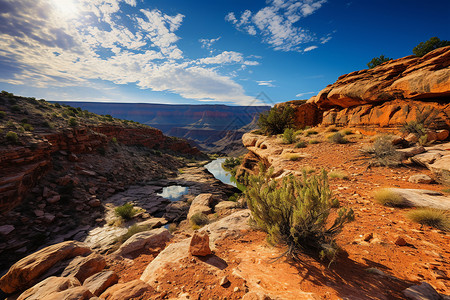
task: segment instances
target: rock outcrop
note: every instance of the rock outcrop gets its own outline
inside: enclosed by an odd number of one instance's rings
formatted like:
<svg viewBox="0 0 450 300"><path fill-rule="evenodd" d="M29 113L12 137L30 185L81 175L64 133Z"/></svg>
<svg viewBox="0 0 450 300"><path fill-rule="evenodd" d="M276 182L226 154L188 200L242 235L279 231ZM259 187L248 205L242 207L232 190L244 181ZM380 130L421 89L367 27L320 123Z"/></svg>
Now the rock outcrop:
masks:
<svg viewBox="0 0 450 300"><path fill-rule="evenodd" d="M82 243L74 241L65 242L47 247L24 258L14 264L9 270L0 280L0 289L7 293L13 293L22 289L33 285L37 279L58 262L77 256L89 254L92 251Z"/></svg>
<svg viewBox="0 0 450 300"><path fill-rule="evenodd" d="M357 71L340 76L336 82L328 86L304 103L300 101L290 101L277 105L289 105L295 108L295 122L299 127L310 126L315 126L319 124L358 128L360 131L372 134L380 131L396 132L404 123L416 119L418 114L428 111L434 112L433 121L430 127L436 129L450 129L450 46L437 49L422 57L408 56L403 58L392 60L374 68Z"/></svg>

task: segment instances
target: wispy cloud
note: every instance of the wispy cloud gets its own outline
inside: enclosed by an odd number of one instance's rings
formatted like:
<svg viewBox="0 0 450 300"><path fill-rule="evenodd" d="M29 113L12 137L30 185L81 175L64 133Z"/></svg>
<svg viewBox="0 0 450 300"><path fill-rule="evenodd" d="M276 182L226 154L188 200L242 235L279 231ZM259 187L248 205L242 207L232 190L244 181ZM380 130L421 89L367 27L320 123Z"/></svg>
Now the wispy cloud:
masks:
<svg viewBox="0 0 450 300"><path fill-rule="evenodd" d="M211 55L213 52L212 45L221 39L220 35L218 38L212 39L200 39L199 42L203 45L200 47L207 49L210 53Z"/></svg>
<svg viewBox="0 0 450 300"><path fill-rule="evenodd" d="M304 52L308 52L318 48L319 47L314 45L309 47L308 47L303 50Z"/></svg>
<svg viewBox="0 0 450 300"><path fill-rule="evenodd" d="M268 80L270 81L257 81L258 85L261 86L274 87L276 86L272 83L275 81L271 80Z"/></svg>
<svg viewBox="0 0 450 300"><path fill-rule="evenodd" d="M12 84L40 87L91 87L95 89L96 81L101 80L118 84L135 84L142 89L171 92L189 99L215 101L242 104L252 103L255 99L246 95L244 89L229 76L220 73L218 68L222 65L236 63L238 67L257 64L258 62L245 60L243 54L231 51L225 51L216 56L202 59L188 59L178 45L179 37L176 32L182 25L185 16L181 14L169 15L157 9L141 9L125 15L120 11L127 6L136 7L136 0L82 0L76 1L70 13L62 13L55 1L49 0L34 1L26 0L0 0L0 54L1 62L12 71L10 77L0 76L0 81ZM219 39L211 39L211 44Z"/></svg>
<svg viewBox="0 0 450 300"><path fill-rule="evenodd" d="M315 35L302 27L295 25L299 20L312 14L321 7L327 0L268 0L268 5L256 12L245 10L238 18L234 12L229 13L225 16L225 20L231 23L239 30L255 36L260 36L264 42L268 44L276 50L287 51L294 51L303 52L301 45L315 40Z"/></svg>
<svg viewBox="0 0 450 300"><path fill-rule="evenodd" d="M304 93L300 93L295 96L297 97L303 97L307 95L315 94L318 92L302 92Z"/></svg>

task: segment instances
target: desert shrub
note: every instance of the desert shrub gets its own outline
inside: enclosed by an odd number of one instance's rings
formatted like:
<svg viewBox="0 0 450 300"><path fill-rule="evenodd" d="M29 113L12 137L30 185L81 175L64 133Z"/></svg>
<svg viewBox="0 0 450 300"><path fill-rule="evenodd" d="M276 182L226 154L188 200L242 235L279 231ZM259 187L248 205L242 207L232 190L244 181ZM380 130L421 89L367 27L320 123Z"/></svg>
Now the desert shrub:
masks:
<svg viewBox="0 0 450 300"><path fill-rule="evenodd" d="M54 103L53 105L57 108L61 108L61 105L58 103Z"/></svg>
<svg viewBox="0 0 450 300"><path fill-rule="evenodd" d="M401 164L402 158L402 154L396 150L392 143L392 138L387 135L377 136L372 146L365 148L360 150L363 157L369 160L370 166L397 166Z"/></svg>
<svg viewBox="0 0 450 300"><path fill-rule="evenodd" d="M240 158L229 157L231 158L226 158L222 166L225 170L229 171L233 170L233 169L241 164L241 162Z"/></svg>
<svg viewBox="0 0 450 300"><path fill-rule="evenodd" d="M311 135L319 134L318 133L318 131L313 129L309 129L311 130L306 130L304 133L305 136L308 137Z"/></svg>
<svg viewBox="0 0 450 300"><path fill-rule="evenodd" d="M6 114L6 112L2 111L0 111L0 119L1 119L5 118Z"/></svg>
<svg viewBox="0 0 450 300"><path fill-rule="evenodd" d="M258 124L263 132L270 135L274 135L283 133L286 128L292 127L294 120L294 109L289 106L282 106L280 107L273 107L270 111L263 113L259 114Z"/></svg>
<svg viewBox="0 0 450 300"><path fill-rule="evenodd" d="M295 148L303 148L307 147L307 143L304 141L299 141L295 146Z"/></svg>
<svg viewBox="0 0 450 300"><path fill-rule="evenodd" d="M367 66L371 69L379 65L380 65L385 62L392 60L392 58L386 57L383 55L378 56L380 57L376 57L372 59L368 64L367 62Z"/></svg>
<svg viewBox="0 0 450 300"><path fill-rule="evenodd" d="M429 208L420 208L409 211L406 216L413 221L419 223L423 225L427 225L442 230L446 231L450 231L450 218L447 212L440 210Z"/></svg>
<svg viewBox="0 0 450 300"><path fill-rule="evenodd" d="M428 127L434 122L435 118L438 113L438 111L431 109L420 111L417 108L416 113L416 119L405 123L401 128L401 131L406 134L411 133L415 134L419 138L425 135L427 130L425 129Z"/></svg>
<svg viewBox="0 0 450 300"><path fill-rule="evenodd" d="M177 224L175 223L170 223L168 227L169 232L172 233L176 231L177 229Z"/></svg>
<svg viewBox="0 0 450 300"><path fill-rule="evenodd" d="M376 191L373 195L374 199L380 204L384 205L385 206L396 207L400 207L405 206L405 203L402 197L398 194L387 188L383 188L385 189L380 189Z"/></svg>
<svg viewBox="0 0 450 300"><path fill-rule="evenodd" d="M313 167L309 166L305 166L302 168L302 172L306 172L306 174L312 174L316 172L316 169Z"/></svg>
<svg viewBox="0 0 450 300"><path fill-rule="evenodd" d="M32 125L27 123L22 125L24 126L23 127L25 131L33 131L34 129Z"/></svg>
<svg viewBox="0 0 450 300"><path fill-rule="evenodd" d="M309 142L309 144L316 144L320 143L320 141L316 139L311 139Z"/></svg>
<svg viewBox="0 0 450 300"><path fill-rule="evenodd" d="M344 136L339 132L332 134L329 137L328 135L328 140L333 143L342 144L348 143L348 139L347 141Z"/></svg>
<svg viewBox="0 0 450 300"><path fill-rule="evenodd" d="M197 229L200 228L209 223L209 221L208 217L204 214L200 212L198 212L191 216L190 221L193 229Z"/></svg>
<svg viewBox="0 0 450 300"><path fill-rule="evenodd" d="M413 54L420 57L438 48L448 46L450 45L450 41L442 40L436 37L431 37L428 41L419 43L414 49L413 47Z"/></svg>
<svg viewBox="0 0 450 300"><path fill-rule="evenodd" d="M125 220L129 220L129 219L133 218L137 211L136 210L131 203L127 203L123 205L115 208L115 214Z"/></svg>
<svg viewBox="0 0 450 300"><path fill-rule="evenodd" d="M340 131L341 134L345 136L345 135L349 135L353 134L353 131L352 130L347 128L348 129L344 129Z"/></svg>
<svg viewBox="0 0 450 300"><path fill-rule="evenodd" d="M325 130L325 132L337 132L338 130L336 126L335 125L332 125L328 126Z"/></svg>
<svg viewBox="0 0 450 300"><path fill-rule="evenodd" d="M21 110L20 106L16 104L11 106L11 111L16 112L20 112Z"/></svg>
<svg viewBox="0 0 450 300"><path fill-rule="evenodd" d="M342 172L338 171L333 171L328 174L329 178L333 179L338 178L336 179L341 179L348 180L349 179L348 175Z"/></svg>
<svg viewBox="0 0 450 300"><path fill-rule="evenodd" d="M301 156L299 154L293 153L288 153L284 155L284 159L285 158L291 161L297 161L301 159Z"/></svg>
<svg viewBox="0 0 450 300"><path fill-rule="evenodd" d="M446 188L441 191L445 193L450 193L450 188Z"/></svg>
<svg viewBox="0 0 450 300"><path fill-rule="evenodd" d="M336 235L340 232L344 224L354 219L353 210L344 208L340 209L333 223L328 220L331 210L332 203L331 199L332 193L328 184L327 172L322 171L321 175L308 177L305 171L302 177L286 176L280 181L272 180L273 168L266 171L261 165L259 176L250 176L248 186L245 195L254 220L259 227L268 233L268 241L273 244L280 244L288 246L285 255L295 258L300 251L315 255L319 255L333 261L338 249L335 240ZM332 224L329 228L326 224Z"/></svg>
<svg viewBox="0 0 450 300"><path fill-rule="evenodd" d="M296 140L295 130L291 128L286 128L283 133L282 139L284 144L291 144L295 142Z"/></svg>
<svg viewBox="0 0 450 300"><path fill-rule="evenodd" d="M9 131L6 135L6 140L11 143L18 143L19 138L18 137L17 133L13 132L14 131Z"/></svg>
<svg viewBox="0 0 450 300"><path fill-rule="evenodd" d="M116 137L114 137L111 139L112 143L117 144L118 142Z"/></svg>
<svg viewBox="0 0 450 300"><path fill-rule="evenodd" d="M71 117L68 121L69 126L74 127L76 127L78 124L77 120L75 119L77 118Z"/></svg>

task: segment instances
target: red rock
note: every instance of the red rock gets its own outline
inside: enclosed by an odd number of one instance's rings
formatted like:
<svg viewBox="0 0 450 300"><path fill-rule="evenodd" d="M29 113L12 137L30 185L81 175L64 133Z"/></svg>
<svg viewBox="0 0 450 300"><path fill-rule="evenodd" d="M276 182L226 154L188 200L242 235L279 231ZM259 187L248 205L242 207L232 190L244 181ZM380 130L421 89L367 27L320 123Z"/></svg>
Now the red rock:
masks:
<svg viewBox="0 0 450 300"><path fill-rule="evenodd" d="M95 274L91 276L84 281L83 286L84 286L91 291L94 295L98 296L102 293L109 287L117 283L119 278L117 274L113 271L104 271Z"/></svg>
<svg viewBox="0 0 450 300"><path fill-rule="evenodd" d="M71 276L76 278L82 283L90 276L104 269L106 265L106 261L105 261L104 257L98 254L93 253L85 258L81 256L74 258L64 270L60 276L66 277Z"/></svg>
<svg viewBox="0 0 450 300"><path fill-rule="evenodd" d="M212 253L209 244L209 237L207 233L205 232L195 232L191 239L189 250L189 251L192 255L199 256L204 256L208 255Z"/></svg>
<svg viewBox="0 0 450 300"><path fill-rule="evenodd" d="M68 278L51 276L44 280L27 290L22 293L16 300L41 300L50 295L54 293L66 290L70 288L80 286L80 282L76 278L70 277Z"/></svg>
<svg viewBox="0 0 450 300"><path fill-rule="evenodd" d="M147 292L152 291L152 289L149 285L144 282L140 280L135 280L128 282L114 285L109 288L103 293L100 296L101 299L110 300L124 300L136 298L141 296Z"/></svg>
<svg viewBox="0 0 450 300"><path fill-rule="evenodd" d="M6 293L13 293L17 291L23 290L35 284L35 280L53 266L60 261L80 255L84 255L92 251L82 243L74 241L67 241L62 243L56 244L42 249L22 259L14 264L9 270L0 280L0 288Z"/></svg>
<svg viewBox="0 0 450 300"><path fill-rule="evenodd" d="M68 300L88 300L95 296L85 287L81 286L72 288L59 292L54 293L40 299L41 300L63 300L61 299Z"/></svg>
<svg viewBox="0 0 450 300"><path fill-rule="evenodd" d="M395 241L394 243L397 245L402 246L408 245L407 244L407 243L405 239L403 237L399 236L398 236Z"/></svg>

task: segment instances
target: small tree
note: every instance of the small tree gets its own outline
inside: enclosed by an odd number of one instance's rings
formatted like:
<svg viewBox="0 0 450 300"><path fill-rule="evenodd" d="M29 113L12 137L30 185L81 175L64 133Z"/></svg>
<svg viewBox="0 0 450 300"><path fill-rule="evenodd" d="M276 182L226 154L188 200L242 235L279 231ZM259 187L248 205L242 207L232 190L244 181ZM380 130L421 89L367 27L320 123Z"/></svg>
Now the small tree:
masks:
<svg viewBox="0 0 450 300"><path fill-rule="evenodd" d="M294 144L292 143L296 142L296 137L295 130L291 128L286 128L283 133L283 138L282 136L283 142L283 143L288 144Z"/></svg>
<svg viewBox="0 0 450 300"><path fill-rule="evenodd" d="M254 220L259 227L268 233L268 241L274 244L285 244L288 248L284 255L295 258L299 251L305 251L306 253L328 258L330 262L334 260L338 248L335 242L335 237L346 223L354 219L354 212L350 209L342 208L338 210L337 216L333 223L329 223L328 219L333 205L332 194L328 184L327 174L324 170L320 176L307 177L306 171L303 172L303 178L297 178L293 176L286 176L280 181L272 180L273 168L266 171L260 164L260 172L258 176L250 176L245 195ZM327 223L331 225L327 229Z"/></svg>
<svg viewBox="0 0 450 300"><path fill-rule="evenodd" d="M417 56L421 57L435 49L443 47L448 46L450 45L450 41L442 40L436 37L431 37L428 41L419 43L414 49L413 47L413 54Z"/></svg>
<svg viewBox="0 0 450 300"><path fill-rule="evenodd" d="M279 134L283 133L285 129L291 127L294 122L294 110L291 106L287 105L285 106L277 107L273 107L270 111L263 113L259 114L258 124L264 132L266 134Z"/></svg>
<svg viewBox="0 0 450 300"><path fill-rule="evenodd" d="M369 68L370 69L371 69L379 65L380 65L385 62L392 60L392 58L386 57L383 55L378 56L380 57L376 57L371 60L367 65Z"/></svg>

